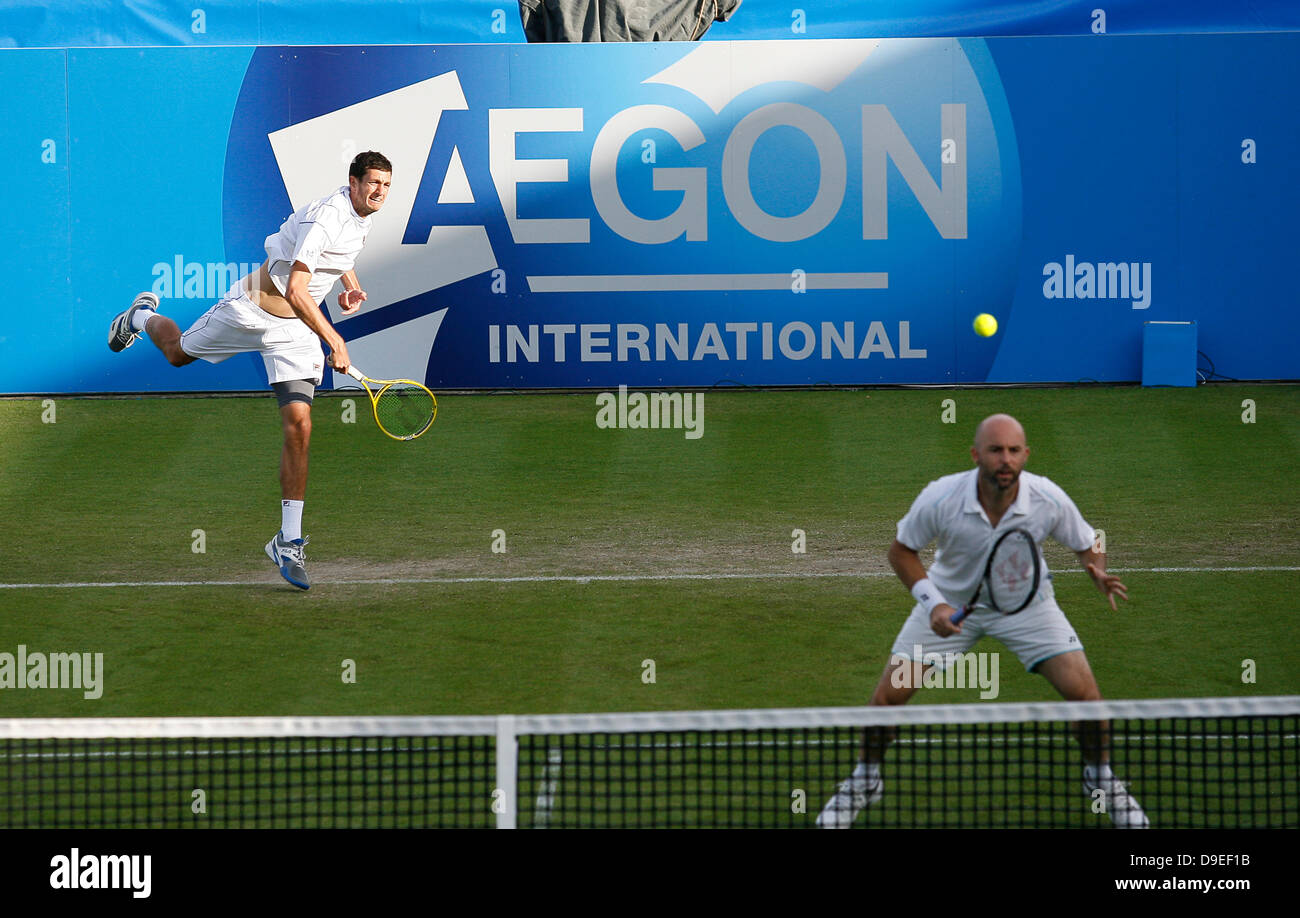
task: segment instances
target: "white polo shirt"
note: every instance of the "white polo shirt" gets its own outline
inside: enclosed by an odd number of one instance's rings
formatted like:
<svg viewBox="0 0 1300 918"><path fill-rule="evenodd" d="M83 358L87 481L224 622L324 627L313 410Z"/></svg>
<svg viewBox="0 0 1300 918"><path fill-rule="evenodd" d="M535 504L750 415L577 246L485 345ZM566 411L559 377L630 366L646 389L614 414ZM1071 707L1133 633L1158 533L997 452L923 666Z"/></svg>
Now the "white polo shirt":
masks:
<svg viewBox="0 0 1300 918"><path fill-rule="evenodd" d="M277 233L267 237L265 244L272 281L280 292L284 295L294 262L302 261L312 272L307 292L319 305L341 275L352 269L363 246L371 225L371 218L358 215L351 203L348 184L328 196L312 201L287 218Z"/></svg>
<svg viewBox="0 0 1300 918"><path fill-rule="evenodd" d="M1020 473L1018 496L994 529L977 498L978 467L941 478L927 485L897 526L897 541L918 552L937 539L937 552L927 575L952 606L959 606L973 597L995 538L1012 527L1027 530L1039 545L1049 536L1074 551L1082 551L1094 545L1094 531L1065 492L1049 479L1026 471ZM1043 579L1050 573L1039 549L1039 562Z"/></svg>

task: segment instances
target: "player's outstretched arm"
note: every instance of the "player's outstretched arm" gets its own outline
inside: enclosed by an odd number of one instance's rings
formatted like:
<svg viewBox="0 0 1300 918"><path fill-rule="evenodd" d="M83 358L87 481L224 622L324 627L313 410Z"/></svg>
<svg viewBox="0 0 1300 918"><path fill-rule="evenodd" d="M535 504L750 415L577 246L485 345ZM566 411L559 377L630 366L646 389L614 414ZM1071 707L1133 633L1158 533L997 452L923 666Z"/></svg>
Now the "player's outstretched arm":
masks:
<svg viewBox="0 0 1300 918"><path fill-rule="evenodd" d="M926 572L917 552L895 539L888 552L888 559L891 567L904 585L920 603L928 601L917 595L915 588L917 584L928 583ZM930 606L931 629L942 638L962 632L960 623L955 624L950 620L956 610L944 600Z"/></svg>
<svg viewBox="0 0 1300 918"><path fill-rule="evenodd" d="M1118 576L1106 574L1106 556L1090 548L1076 553L1079 560L1092 579L1100 592L1108 599L1112 610L1117 610L1116 595L1128 602L1127 589Z"/></svg>
<svg viewBox="0 0 1300 918"><path fill-rule="evenodd" d="M329 362L332 368L341 372L345 371L349 365L349 357L343 339L333 327L308 292L308 285L312 274L303 262L298 261L294 263L286 290L286 299L294 311L322 340L330 349Z"/></svg>

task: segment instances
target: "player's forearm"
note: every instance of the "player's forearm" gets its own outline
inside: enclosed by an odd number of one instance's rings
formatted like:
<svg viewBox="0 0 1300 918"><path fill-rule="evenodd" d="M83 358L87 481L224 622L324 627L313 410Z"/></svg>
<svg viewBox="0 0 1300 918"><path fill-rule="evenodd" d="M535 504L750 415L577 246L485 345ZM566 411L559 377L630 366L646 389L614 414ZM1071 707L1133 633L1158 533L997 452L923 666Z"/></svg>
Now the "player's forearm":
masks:
<svg viewBox="0 0 1300 918"><path fill-rule="evenodd" d="M895 539L889 551L888 558L892 568L902 583L931 617L932 626L942 637L961 629L949 622L943 624L935 624L934 614L938 609L941 619L944 614L941 610L951 608L948 601L929 580L918 553Z"/></svg>
<svg viewBox="0 0 1300 918"><path fill-rule="evenodd" d="M291 282L286 293L286 300L297 316L332 350L337 350L344 341L324 316L319 307L307 292L306 285L298 285Z"/></svg>
<svg viewBox="0 0 1300 918"><path fill-rule="evenodd" d="M926 577L926 572L917 552L895 540L891 545L888 554L888 560L892 568L905 587L910 591L914 584Z"/></svg>
<svg viewBox="0 0 1300 918"><path fill-rule="evenodd" d="M1099 571L1106 571L1106 555L1096 551L1091 547L1083 551L1075 552L1082 567L1086 570L1089 564L1094 564Z"/></svg>
<svg viewBox="0 0 1300 918"><path fill-rule="evenodd" d="M345 291L351 291L361 289L355 270L349 270L341 275L340 280Z"/></svg>
<svg viewBox="0 0 1300 918"><path fill-rule="evenodd" d="M342 338L324 316L315 302L308 298L304 305L291 298L290 303L294 310L309 328L316 333L331 351L338 351L344 343Z"/></svg>

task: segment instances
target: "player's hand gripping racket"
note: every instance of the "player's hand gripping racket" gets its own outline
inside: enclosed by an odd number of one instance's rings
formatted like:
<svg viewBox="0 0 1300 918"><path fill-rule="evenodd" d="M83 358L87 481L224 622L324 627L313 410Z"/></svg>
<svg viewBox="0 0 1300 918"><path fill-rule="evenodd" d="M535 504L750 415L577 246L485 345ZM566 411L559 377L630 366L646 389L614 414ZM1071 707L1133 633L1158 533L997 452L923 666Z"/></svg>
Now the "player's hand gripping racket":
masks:
<svg viewBox="0 0 1300 918"><path fill-rule="evenodd" d="M347 374L361 383L370 398L376 423L387 436L397 440L412 440L426 432L434 421L437 411L437 402L431 391L421 384L410 379L386 380L370 379L354 366L348 366Z"/></svg>
<svg viewBox="0 0 1300 918"><path fill-rule="evenodd" d="M971 601L952 615L951 622L957 624L975 609L983 593L986 606L1007 615L1018 613L1028 606L1037 594L1040 581L1040 567L1036 545L1031 533L1017 527L1004 533L996 541L988 558L983 576Z"/></svg>

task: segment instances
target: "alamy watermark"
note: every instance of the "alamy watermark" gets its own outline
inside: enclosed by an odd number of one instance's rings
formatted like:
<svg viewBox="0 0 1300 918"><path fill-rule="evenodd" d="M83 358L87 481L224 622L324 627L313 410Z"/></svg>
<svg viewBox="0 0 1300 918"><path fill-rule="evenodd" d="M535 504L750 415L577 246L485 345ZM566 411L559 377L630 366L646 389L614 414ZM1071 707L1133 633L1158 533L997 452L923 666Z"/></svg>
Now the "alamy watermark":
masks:
<svg viewBox="0 0 1300 918"><path fill-rule="evenodd" d="M596 427L604 429L685 429L685 439L699 439L704 433L704 393L658 392L649 393L635 392L629 393L626 385L620 385L617 393L603 392L596 395Z"/></svg>
<svg viewBox="0 0 1300 918"><path fill-rule="evenodd" d="M237 281L259 269L261 263L209 262L186 261L183 255L176 254L171 262L158 262L153 265L152 272L154 279L151 289L154 294L164 299L176 298L193 299L218 299L224 296Z"/></svg>
<svg viewBox="0 0 1300 918"><path fill-rule="evenodd" d="M0 652L0 689L81 689L85 699L98 699L102 696L104 673L103 653L28 652L26 645L19 644L16 653Z"/></svg>
<svg viewBox="0 0 1300 918"><path fill-rule="evenodd" d="M73 847L67 855L57 855L50 860L51 873L49 882L52 889L116 889L131 890L133 898L148 898L151 893L151 855L106 855L82 854L79 848Z"/></svg>
<svg viewBox="0 0 1300 918"><path fill-rule="evenodd" d="M892 661L896 666L890 678L894 688L980 688L980 699L987 700L997 698L1000 691L999 674L999 654L995 652L940 653L936 652L924 653L921 645L914 645L912 658L895 655ZM927 668L917 684L913 684L915 678L913 661Z"/></svg>

